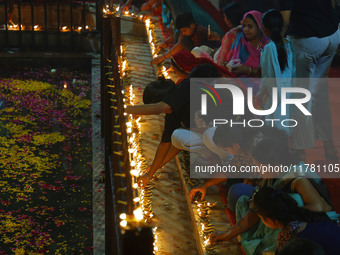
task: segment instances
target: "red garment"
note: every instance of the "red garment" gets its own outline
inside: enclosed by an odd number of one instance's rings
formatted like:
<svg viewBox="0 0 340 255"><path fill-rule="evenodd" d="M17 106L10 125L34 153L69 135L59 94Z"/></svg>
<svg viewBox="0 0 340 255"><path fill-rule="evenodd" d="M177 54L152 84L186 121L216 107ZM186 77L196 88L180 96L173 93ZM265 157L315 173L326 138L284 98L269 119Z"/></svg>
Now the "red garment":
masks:
<svg viewBox="0 0 340 255"><path fill-rule="evenodd" d="M236 76L228 70L226 68L219 66L212 61L212 60L205 58L196 58L190 51L186 50L181 50L174 55L173 54L172 59L178 67L187 73L191 72L194 68L200 64L210 64L214 66L223 77L232 78L236 78ZM247 88L240 80L236 79L234 80L237 81L238 86L245 92L243 93L247 93ZM258 110L260 105L256 97L253 97L254 106L255 106Z"/></svg>
<svg viewBox="0 0 340 255"><path fill-rule="evenodd" d="M226 25L224 21L223 15L221 13L209 0L195 0L193 1L197 4L211 16L216 22L224 32L228 31L228 27Z"/></svg>
<svg viewBox="0 0 340 255"><path fill-rule="evenodd" d="M196 58L190 51L186 50L181 50L174 55L173 54L172 59L178 67L187 73L188 73L195 67L200 64L210 64L216 67L216 68L222 76L227 77L235 77L235 75L230 72L225 68L219 66L213 62L213 61L206 58Z"/></svg>
<svg viewBox="0 0 340 255"><path fill-rule="evenodd" d="M227 57L232 45L234 42L236 38L237 34L242 28L238 27L236 27L227 32L224 36L222 40L220 51L218 53L217 59L217 63L219 66L223 66L223 64L226 60L227 62Z"/></svg>

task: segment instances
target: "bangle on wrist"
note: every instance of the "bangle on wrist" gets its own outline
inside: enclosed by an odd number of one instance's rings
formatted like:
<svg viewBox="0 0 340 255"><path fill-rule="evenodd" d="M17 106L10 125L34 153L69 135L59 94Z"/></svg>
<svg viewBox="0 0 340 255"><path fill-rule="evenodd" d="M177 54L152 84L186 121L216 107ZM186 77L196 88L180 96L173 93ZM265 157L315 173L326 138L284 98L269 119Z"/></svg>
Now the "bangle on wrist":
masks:
<svg viewBox="0 0 340 255"><path fill-rule="evenodd" d="M252 72L252 68L249 66L248 76L250 76Z"/></svg>
<svg viewBox="0 0 340 255"><path fill-rule="evenodd" d="M252 75L252 71L253 71L252 67L249 67L249 72L248 76L251 76Z"/></svg>

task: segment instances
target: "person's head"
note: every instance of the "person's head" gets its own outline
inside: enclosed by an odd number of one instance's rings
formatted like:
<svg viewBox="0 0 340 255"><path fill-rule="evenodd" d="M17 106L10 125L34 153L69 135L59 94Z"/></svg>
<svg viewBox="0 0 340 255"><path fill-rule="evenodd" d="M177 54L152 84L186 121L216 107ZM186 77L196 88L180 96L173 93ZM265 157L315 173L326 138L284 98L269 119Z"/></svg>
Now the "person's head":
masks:
<svg viewBox="0 0 340 255"><path fill-rule="evenodd" d="M189 74L189 77L192 78L216 78L221 77L221 76L217 69L215 65L207 63L203 63L198 65L194 68L192 70Z"/></svg>
<svg viewBox="0 0 340 255"><path fill-rule="evenodd" d="M176 18L175 25L176 29L178 29L183 35L187 36L191 36L195 30L196 26L196 24L193 16L191 12L183 12L185 13L180 13Z"/></svg>
<svg viewBox="0 0 340 255"><path fill-rule="evenodd" d="M313 212L306 209L302 207L298 207L298 205L296 201L286 193L280 190L278 190L272 187L264 187L254 191L250 204L250 208L254 210L261 219L265 225L273 229L280 228L287 226L290 222L297 221L309 222L310 221L318 221L329 220L328 216L323 212Z"/></svg>
<svg viewBox="0 0 340 255"><path fill-rule="evenodd" d="M171 59L172 68L173 68L175 75L176 75L180 78L187 78L192 69L198 65L200 63L198 58L195 57L190 51L186 50L180 50L180 51L173 55Z"/></svg>
<svg viewBox="0 0 340 255"><path fill-rule="evenodd" d="M258 128L247 128L234 126L230 127L229 125L218 125L215 130L215 132L213 136L213 140L216 145L221 147L229 153L234 155L247 154L249 151L253 136L257 132Z"/></svg>
<svg viewBox="0 0 340 255"><path fill-rule="evenodd" d="M276 44L278 56L279 63L281 71L283 71L287 65L287 55L282 38L281 33L283 26L283 18L281 14L278 10L272 9L263 14L262 18L263 32L266 36L267 36Z"/></svg>
<svg viewBox="0 0 340 255"><path fill-rule="evenodd" d="M261 19L262 13L257 11L250 11L245 14L242 21L242 26L244 35L246 39L246 40L250 41L258 39L260 40L262 37L262 30Z"/></svg>
<svg viewBox="0 0 340 255"><path fill-rule="evenodd" d="M299 255L303 254L308 255L325 255L327 254L325 250L318 244L308 239L300 238L294 238L294 239L288 242L281 250L278 254L279 255Z"/></svg>
<svg viewBox="0 0 340 255"><path fill-rule="evenodd" d="M280 34L282 30L283 26L283 18L281 14L278 10L272 9L267 11L262 15L261 21L262 19L262 25L263 33L267 36L271 38L271 35L273 32L278 33Z"/></svg>
<svg viewBox="0 0 340 255"><path fill-rule="evenodd" d="M259 142L252 146L251 150L251 154L255 165L269 165L274 166L281 165L285 166L298 164L299 162L298 158L290 152L288 142L285 138L285 134L278 131L278 134L267 137L266 136Z"/></svg>
<svg viewBox="0 0 340 255"><path fill-rule="evenodd" d="M168 95L175 87L175 86L174 82L169 79L166 79L162 76L160 76L157 81L152 82L148 84L145 88L143 92L143 102L144 104L148 104L157 103L163 100L167 94Z"/></svg>
<svg viewBox="0 0 340 255"><path fill-rule="evenodd" d="M237 26L241 24L242 19L245 12L241 4L235 2L231 2L225 6L223 10L224 14L224 19L229 29L230 29Z"/></svg>

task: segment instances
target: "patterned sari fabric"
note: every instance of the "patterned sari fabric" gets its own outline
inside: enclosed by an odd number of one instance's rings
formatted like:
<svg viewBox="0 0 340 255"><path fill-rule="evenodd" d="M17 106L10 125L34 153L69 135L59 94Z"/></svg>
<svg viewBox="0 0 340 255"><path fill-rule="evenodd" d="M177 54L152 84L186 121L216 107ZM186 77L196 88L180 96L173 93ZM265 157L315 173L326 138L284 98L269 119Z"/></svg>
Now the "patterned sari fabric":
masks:
<svg viewBox="0 0 340 255"><path fill-rule="evenodd" d="M228 60L228 54L236 38L237 34L241 32L241 26L234 28L227 32L224 36L222 40L220 49L215 53L214 60L219 66L223 66L224 62Z"/></svg>
<svg viewBox="0 0 340 255"><path fill-rule="evenodd" d="M282 230L279 234L277 239L278 241L278 250L280 250L291 240L295 238L296 238L298 231L301 227L303 223L304 222L298 221L294 221L292 222L291 222L284 228Z"/></svg>

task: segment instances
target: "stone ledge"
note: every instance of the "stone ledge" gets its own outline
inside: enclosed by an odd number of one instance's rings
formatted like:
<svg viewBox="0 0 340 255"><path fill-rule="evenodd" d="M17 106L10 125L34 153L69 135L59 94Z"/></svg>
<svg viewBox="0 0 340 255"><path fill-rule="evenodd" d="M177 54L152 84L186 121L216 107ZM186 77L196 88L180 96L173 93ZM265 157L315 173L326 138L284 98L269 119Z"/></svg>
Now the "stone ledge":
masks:
<svg viewBox="0 0 340 255"><path fill-rule="evenodd" d="M218 232L226 231L232 227L227 216L221 199L215 186L208 189L204 200L213 203L217 202L215 206L209 209L210 220L210 224L214 226L214 231L220 231ZM178 168L185 195L188 208L190 214L195 236L196 243L200 255L205 255L209 254L209 251L205 250L203 246L203 239L200 233L201 225L197 210L198 208L196 204L191 202L189 197L189 193L191 189L190 185L185 181L185 170L181 166L180 161L177 156L176 160L176 164ZM235 242L231 242L215 245L215 249L213 250L213 254L221 254L238 255L242 255L240 248L236 241Z"/></svg>

